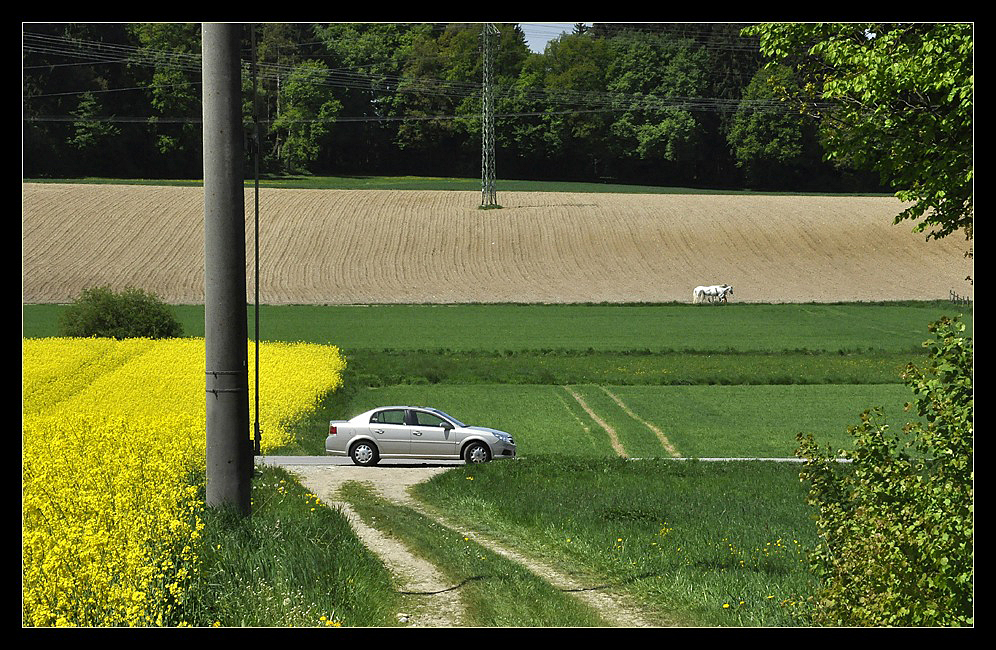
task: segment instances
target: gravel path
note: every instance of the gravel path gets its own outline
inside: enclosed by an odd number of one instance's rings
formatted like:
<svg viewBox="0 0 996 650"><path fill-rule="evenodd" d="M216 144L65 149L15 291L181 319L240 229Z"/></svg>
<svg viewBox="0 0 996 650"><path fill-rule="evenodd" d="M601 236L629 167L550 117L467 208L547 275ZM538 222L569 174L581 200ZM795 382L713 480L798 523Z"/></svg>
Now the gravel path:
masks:
<svg viewBox="0 0 996 650"><path fill-rule="evenodd" d="M558 588L583 600L602 614L604 618L621 627L650 627L660 625L641 616L637 609L618 596L609 592L605 585L583 584L474 531L464 530L423 507L410 496L408 488L452 467L456 464L384 464L371 468L314 459L267 457L260 462L280 465L298 477L302 484L324 502L332 506L338 506L347 516L363 543L380 557L395 577L399 589L406 594L419 596L420 607L410 612L398 612L399 619L411 627L455 627L464 624L460 599L459 586L448 582L434 566L412 554L396 540L363 523L352 509L338 498L338 490L345 482L356 481L371 484L384 498L411 507L499 553L525 566Z"/></svg>

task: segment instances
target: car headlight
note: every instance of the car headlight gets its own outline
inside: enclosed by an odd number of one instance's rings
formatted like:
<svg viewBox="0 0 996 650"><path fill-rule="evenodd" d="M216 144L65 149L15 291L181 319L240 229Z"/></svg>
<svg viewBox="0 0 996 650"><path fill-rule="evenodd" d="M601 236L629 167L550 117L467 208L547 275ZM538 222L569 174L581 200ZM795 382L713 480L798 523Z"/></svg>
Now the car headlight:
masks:
<svg viewBox="0 0 996 650"><path fill-rule="evenodd" d="M507 444L512 442L512 437L508 434L501 432L493 432L493 435L499 440Z"/></svg>

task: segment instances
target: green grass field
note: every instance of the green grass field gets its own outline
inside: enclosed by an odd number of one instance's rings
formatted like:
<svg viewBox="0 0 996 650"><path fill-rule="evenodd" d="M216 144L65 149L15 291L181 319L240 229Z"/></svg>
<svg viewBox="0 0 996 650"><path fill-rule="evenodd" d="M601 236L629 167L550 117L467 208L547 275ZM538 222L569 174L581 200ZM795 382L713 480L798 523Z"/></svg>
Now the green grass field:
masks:
<svg viewBox="0 0 996 650"><path fill-rule="evenodd" d="M462 522L536 553L574 573L594 575L607 588L623 588L662 618L678 625L779 627L805 624L799 604L815 583L808 571L805 553L817 540L804 500L805 489L798 479L798 468L790 464L767 462L730 462L586 460L547 456L464 468L444 473L417 487L415 494Z"/></svg>
<svg viewBox="0 0 996 650"><path fill-rule="evenodd" d="M629 458L671 456L653 428L658 428L682 457L791 457L796 449L796 433L809 433L838 448L848 445L847 426L859 423L862 410L881 405L888 415L903 416L903 404L911 398L907 389L898 383L869 385L607 386L583 385L570 387L599 417L615 430ZM606 432L564 387L545 385L492 385L440 384L432 385L402 385L361 390L351 402L347 417L376 406L392 404L433 405L466 422L513 432L522 455L552 454L590 456L614 455Z"/></svg>
<svg viewBox="0 0 996 650"><path fill-rule="evenodd" d="M730 304L719 307L674 304L652 305L410 305L342 306L301 305L260 307L260 338L265 340L304 341L336 345L345 350L439 350L457 351L550 350L745 352L780 352L790 350L833 353L875 350L908 352L917 349L926 337L926 324L940 316L967 312L967 321L971 326L971 309L943 303L829 304ZM58 305L23 305L22 330L27 337L58 335L58 317L66 307ZM188 336L204 336L203 306L183 305L173 307ZM248 318L250 336L255 326L252 306Z"/></svg>
<svg viewBox="0 0 996 650"><path fill-rule="evenodd" d="M660 441L662 435L682 457L791 456L797 433L810 433L838 448L848 444L847 429L865 409L879 406L898 418L908 397L899 377L905 363L922 359L927 323L941 316L963 313L964 309L945 303L887 303L883 304L733 304L721 306L663 305L482 305L271 306L260 307L261 339L310 342L340 345L349 363L346 389L327 400L324 408L301 423L297 446L287 452L322 454L327 419L344 419L378 404L400 403L438 406L461 419L510 431L518 438L521 453L576 453L582 455L613 455L607 432L563 386L573 386L593 411L614 429L628 457L650 457L671 454ZM60 305L25 305L22 320L24 336L56 336ZM203 336L203 306L175 307L187 335Z"/></svg>
<svg viewBox="0 0 996 650"><path fill-rule="evenodd" d="M261 188L331 189L364 190L481 191L480 179L444 177L408 176L371 176L361 175L341 176L263 175L259 181ZM501 179L500 192L530 191L535 192L564 192L684 194L735 194L758 195L771 194L804 196L813 194L804 192L763 192L743 190L717 190L677 187L584 182ZM204 182L199 179L119 179L92 177L67 179L26 179L22 182L46 183L120 184L151 185L200 186ZM245 180L246 187L254 187L255 181ZM879 196L882 194L850 194L854 196Z"/></svg>
<svg viewBox="0 0 996 650"><path fill-rule="evenodd" d="M926 336L926 324L940 316L961 311L946 303L830 304L731 304L720 307L684 305L415 305L345 306L261 306L260 311L260 338L337 344L342 349L473 350L553 350L742 352L799 350L829 352L872 350L908 352L917 349ZM203 315L200 307L177 308L189 335L203 335ZM250 333L253 320L250 308Z"/></svg>
<svg viewBox="0 0 996 650"><path fill-rule="evenodd" d="M328 419L342 419L377 405L406 403L436 406L469 423L493 426L515 434L521 459L458 467L419 487L416 495L452 518L601 585L625 591L664 620L681 626L807 626L805 600L816 586L805 555L818 542L797 463L754 461L699 462L696 458L793 457L797 433L812 433L823 446L850 448L849 426L859 424L861 411L881 406L895 429L912 416L902 409L911 396L899 375L907 361L922 362L928 322L961 313L972 336L972 309L943 303L888 303L884 304L580 305L476 305L262 306L260 314L262 340L308 341L341 346L348 362L345 386L296 424L297 444L284 453L322 455ZM405 508L383 503L358 488L349 497L381 528L400 522L389 531L440 562L455 580L473 580L472 615L480 625L590 626L603 623L543 595L545 587L482 548L467 546L456 560L438 550L464 543ZM269 575L257 578L244 613L216 605L220 596L242 593L241 558L213 558L216 575L232 575L197 597L205 610L197 620L272 625L307 624L333 607L307 585L325 578L324 567L340 564L336 551L303 538ZM339 607L335 620L354 625L390 626L389 613L375 605L395 606L397 597L378 572L366 584L365 598ZM60 306L26 305L22 311L22 333L26 336L57 336ZM510 613L492 605L507 592L549 603L546 607ZM203 307L176 306L187 336L203 336ZM270 590L303 594L301 609L274 608ZM312 520L306 513L294 529L311 530ZM609 428L629 459L612 446ZM265 521L252 534L268 535Z"/></svg>

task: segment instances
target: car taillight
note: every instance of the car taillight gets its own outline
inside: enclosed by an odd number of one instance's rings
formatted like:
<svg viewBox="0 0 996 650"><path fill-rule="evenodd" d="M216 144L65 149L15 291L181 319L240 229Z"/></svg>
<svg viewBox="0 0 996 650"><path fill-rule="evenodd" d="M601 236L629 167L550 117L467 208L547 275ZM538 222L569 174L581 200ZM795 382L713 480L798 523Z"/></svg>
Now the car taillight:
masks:
<svg viewBox="0 0 996 650"><path fill-rule="evenodd" d="M335 435L337 434L337 430L335 426L330 424L329 431L329 435Z"/></svg>

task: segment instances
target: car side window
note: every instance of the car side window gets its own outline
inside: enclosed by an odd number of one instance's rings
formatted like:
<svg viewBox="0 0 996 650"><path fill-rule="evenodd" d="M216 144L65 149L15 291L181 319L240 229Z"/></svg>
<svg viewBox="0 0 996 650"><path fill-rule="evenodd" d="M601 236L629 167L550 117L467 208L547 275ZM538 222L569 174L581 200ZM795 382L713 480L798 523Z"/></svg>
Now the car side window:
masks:
<svg viewBox="0 0 996 650"><path fill-rule="evenodd" d="M415 411L415 421L417 425L422 426L442 427L446 421L433 414L420 411Z"/></svg>
<svg viewBox="0 0 996 650"><path fill-rule="evenodd" d="M390 424L404 424L404 410L397 409L399 410L386 410L375 413L371 418L371 423Z"/></svg>

